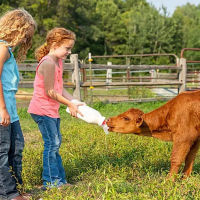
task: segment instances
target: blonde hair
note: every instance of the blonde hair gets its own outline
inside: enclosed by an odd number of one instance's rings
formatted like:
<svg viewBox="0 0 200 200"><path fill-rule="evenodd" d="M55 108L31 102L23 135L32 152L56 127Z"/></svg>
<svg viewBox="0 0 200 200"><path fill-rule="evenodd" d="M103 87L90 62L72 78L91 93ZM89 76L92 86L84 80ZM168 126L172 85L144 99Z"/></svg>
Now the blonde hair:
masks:
<svg viewBox="0 0 200 200"><path fill-rule="evenodd" d="M18 62L23 60L27 57L26 56L28 50L31 46L32 42L32 37L36 28L36 24L33 18L26 10L22 9L14 9L16 10L9 11L3 15L0 19L0 38L1 40L5 40L7 42L7 46L12 47L20 46L19 47L17 51L17 55L16 59Z"/></svg>
<svg viewBox="0 0 200 200"><path fill-rule="evenodd" d="M67 42L71 40L75 40L76 38L75 34L71 31L64 28L58 28L56 27L48 32L46 38L46 42L37 49L36 48L35 55L36 59L39 61L46 55L47 55L52 47L52 46L57 47L58 47L65 41Z"/></svg>

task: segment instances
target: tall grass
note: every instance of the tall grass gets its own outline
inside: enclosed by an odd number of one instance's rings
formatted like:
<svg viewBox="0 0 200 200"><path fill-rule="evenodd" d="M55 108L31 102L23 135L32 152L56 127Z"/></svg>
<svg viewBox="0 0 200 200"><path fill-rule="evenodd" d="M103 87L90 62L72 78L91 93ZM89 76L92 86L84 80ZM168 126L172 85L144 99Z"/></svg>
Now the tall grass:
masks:
<svg viewBox="0 0 200 200"><path fill-rule="evenodd" d="M172 144L160 141L153 138L134 136L136 135L124 135L116 133L112 133L105 135L102 129L96 125L88 124L78 119L73 118L65 112L65 107L61 107L60 111L61 119L62 145L60 151L67 177L68 182L74 185L71 187L64 187L60 190L55 188L44 192L40 191L37 186L42 184L41 178L42 168L42 157L43 143L37 127L25 109L19 109L20 120L25 138L26 145L23 155L23 169L24 191L32 193L32 199L55 200L85 200L89 199L100 200L120 199L141 200L151 199L156 200L186 200L200 199L200 165L198 155L197 157L192 175L189 179L184 180L178 179L174 183L166 178L169 171L170 165L170 156ZM109 117L123 112L132 107L140 108L145 112L150 111L162 105L164 102L146 103L131 103L105 104L100 102L93 105L93 107L101 112L104 116Z"/></svg>

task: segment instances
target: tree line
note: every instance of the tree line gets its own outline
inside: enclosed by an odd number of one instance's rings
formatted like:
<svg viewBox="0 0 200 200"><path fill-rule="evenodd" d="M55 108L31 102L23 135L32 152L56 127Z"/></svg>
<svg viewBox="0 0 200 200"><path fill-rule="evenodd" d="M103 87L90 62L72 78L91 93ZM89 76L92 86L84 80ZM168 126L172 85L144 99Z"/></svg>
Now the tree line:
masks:
<svg viewBox="0 0 200 200"><path fill-rule="evenodd" d="M34 58L34 50L44 42L47 31L55 27L64 27L75 32L77 37L76 43L73 52L79 54L79 58L84 59L90 51L94 55L132 54L163 53L173 53L179 56L182 48L189 47L197 48L200 47L200 38L199 34L200 26L200 5L196 6L189 3L176 9L172 16L169 16L167 9L163 7L161 10L157 10L155 7L144 0L33 0L0 0L0 15L13 8L23 8L31 13L37 23L37 30L33 39L33 45L28 54L28 58ZM190 59L200 59L200 53L195 52L189 53Z"/></svg>

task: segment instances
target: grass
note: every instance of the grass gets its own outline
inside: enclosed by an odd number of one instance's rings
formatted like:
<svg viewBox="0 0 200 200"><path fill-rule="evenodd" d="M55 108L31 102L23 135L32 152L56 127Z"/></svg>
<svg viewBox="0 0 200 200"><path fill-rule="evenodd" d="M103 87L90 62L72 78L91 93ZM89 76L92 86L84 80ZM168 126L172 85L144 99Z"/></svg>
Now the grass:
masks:
<svg viewBox="0 0 200 200"><path fill-rule="evenodd" d="M133 98L139 98L143 97L141 98L150 97L155 97L156 95L148 88L142 87L138 87L138 86L136 87L130 87L130 97ZM125 88L113 89L109 88L108 90L104 89L100 90L101 89L95 90L94 88L93 93L93 94L98 95L108 95L112 96L117 95L126 95L127 97L128 93L128 89L127 87Z"/></svg>
<svg viewBox="0 0 200 200"><path fill-rule="evenodd" d="M122 99L124 96L131 98L137 98L135 99L144 98L151 98L156 97L156 94L150 89L146 87L142 87L136 86L138 87L129 87L129 90L127 87L123 87L123 88L118 87L118 89L112 88L96 88L96 87L92 90L93 96L94 94L93 98L94 102L96 102L100 101L100 97L102 99L102 96L106 96L103 99L104 101L108 100L108 96L116 96L120 97L121 95ZM20 94L32 94L33 92L33 88L20 88L18 92ZM87 96L85 100L86 101L91 98L91 91L88 87L87 92ZM71 94L73 94L73 92L72 88L68 88L67 91ZM81 96L84 96L84 91L85 90L81 89ZM18 102L22 101L18 99L17 102Z"/></svg>
<svg viewBox="0 0 200 200"><path fill-rule="evenodd" d="M73 187L65 187L60 190L55 188L45 192L39 191L38 186L42 184L41 176L42 170L42 156L43 144L41 136L36 125L32 120L25 108L19 110L20 121L25 138L25 149L23 155L23 169L24 191L32 193L32 199L35 200L41 198L44 200L98 200L115 200L128 200L126 199L135 200L191 200L200 198L200 166L199 157L197 157L192 175L189 179L184 180L178 179L175 183L166 178L170 165L170 156L172 144L160 141L153 138L134 136L136 135L125 135L114 133L110 133L109 135L105 135L102 129L96 125L88 124L78 119L72 118L65 112L65 107L61 107L60 111L61 119L61 130L63 139L60 151L67 177L68 182L72 183ZM162 105L164 102L144 103L130 103L108 104L99 102L94 104L93 107L101 112L106 117L116 115L132 107L136 107L146 112L150 111Z"/></svg>

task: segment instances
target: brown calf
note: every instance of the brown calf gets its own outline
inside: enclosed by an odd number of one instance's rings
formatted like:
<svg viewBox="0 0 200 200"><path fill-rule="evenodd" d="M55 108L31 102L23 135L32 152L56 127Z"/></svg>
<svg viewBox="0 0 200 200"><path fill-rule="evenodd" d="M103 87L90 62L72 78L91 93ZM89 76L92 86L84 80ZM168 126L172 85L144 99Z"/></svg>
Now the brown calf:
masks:
<svg viewBox="0 0 200 200"><path fill-rule="evenodd" d="M177 174L180 167L181 163L185 161L185 164L183 172L185 176L189 176L191 173L196 154L199 148L200 142L200 91L194 91L192 92L184 92L180 94L159 108L152 111L144 114L141 110L132 108L125 112L117 116L108 119L107 124L109 127L109 131L121 133L132 133L137 135L154 137L166 141L173 141L173 147L171 157L171 166L169 175Z"/></svg>

